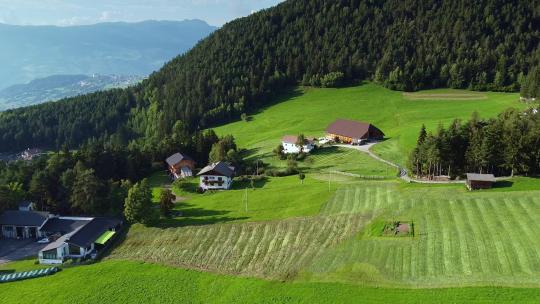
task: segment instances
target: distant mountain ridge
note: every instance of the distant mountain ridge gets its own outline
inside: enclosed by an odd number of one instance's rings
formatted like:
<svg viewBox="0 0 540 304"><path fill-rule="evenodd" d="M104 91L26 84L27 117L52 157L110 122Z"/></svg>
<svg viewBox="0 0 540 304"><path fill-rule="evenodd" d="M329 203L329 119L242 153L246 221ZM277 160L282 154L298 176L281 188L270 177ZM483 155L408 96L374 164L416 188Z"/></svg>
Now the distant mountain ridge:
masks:
<svg viewBox="0 0 540 304"><path fill-rule="evenodd" d="M67 27L45 26L20 26L0 24L0 37L2 44L0 51L0 89L16 84L27 83L35 79L56 75L91 75L95 73L105 75L148 75L176 56L189 50L200 40L212 33L216 28L200 20L186 20L184 21L148 21L136 23L103 23L91 25Z"/></svg>
<svg viewBox="0 0 540 304"><path fill-rule="evenodd" d="M91 76L83 75L55 75L34 80L26 84L19 84L8 87L0 91L0 111L20 107L33 105L48 101L54 101L65 98L114 88L125 88L138 83L145 77L141 76L106 75L95 74Z"/></svg>

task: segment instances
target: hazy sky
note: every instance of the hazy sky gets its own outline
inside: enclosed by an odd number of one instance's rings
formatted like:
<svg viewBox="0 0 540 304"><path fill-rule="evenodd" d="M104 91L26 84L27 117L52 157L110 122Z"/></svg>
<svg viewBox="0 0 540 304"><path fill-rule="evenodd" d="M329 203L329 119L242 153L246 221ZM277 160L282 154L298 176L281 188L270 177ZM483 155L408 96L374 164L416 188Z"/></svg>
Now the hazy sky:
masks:
<svg viewBox="0 0 540 304"><path fill-rule="evenodd" d="M103 22L122 21L133 22L151 19L156 20L169 20L202 19L213 25L219 26L226 22L236 18L248 15L252 12L278 4L284 0L0 0L0 23L27 25L57 25L62 26L88 24Z"/></svg>

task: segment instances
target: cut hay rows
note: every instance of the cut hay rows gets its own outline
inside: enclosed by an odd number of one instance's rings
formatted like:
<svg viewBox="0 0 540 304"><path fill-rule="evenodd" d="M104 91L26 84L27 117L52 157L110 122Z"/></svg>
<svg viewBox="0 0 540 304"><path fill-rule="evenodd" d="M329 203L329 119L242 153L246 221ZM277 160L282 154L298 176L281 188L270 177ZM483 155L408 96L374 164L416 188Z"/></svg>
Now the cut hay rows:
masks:
<svg viewBox="0 0 540 304"><path fill-rule="evenodd" d="M345 269L354 269L355 265L370 265L369 270L363 269L349 272L345 279L349 277L378 277L378 282L394 282L398 284L425 287L458 286L469 285L499 284L511 286L526 285L540 285L540 239L537 233L540 229L540 197L536 194L521 194L506 194L502 199L496 195L462 195L437 201L420 197L401 215L407 218L414 218L418 234L414 239L399 239L377 238L351 239L324 253L305 269L315 280L338 276ZM329 206L324 211L341 213L343 209L336 207ZM349 202L352 210L363 210ZM337 201L345 200L347 194L343 193ZM371 208L376 208L377 203L370 203Z"/></svg>
<svg viewBox="0 0 540 304"><path fill-rule="evenodd" d="M325 215L340 214L353 214L357 213L362 214L367 214L374 216L382 211L382 210L395 207L396 195L395 185L382 183L378 184L373 183L369 187L363 186L344 187L337 190L333 197L326 204L321 207L321 214Z"/></svg>
<svg viewBox="0 0 540 304"><path fill-rule="evenodd" d="M360 215L339 215L333 216L302 218L271 222L214 225L210 226L163 229L134 227L129 233L127 240L115 250L111 257L121 259L131 259L222 273L246 275L269 278L285 278L291 276L329 248L356 234L367 220Z"/></svg>

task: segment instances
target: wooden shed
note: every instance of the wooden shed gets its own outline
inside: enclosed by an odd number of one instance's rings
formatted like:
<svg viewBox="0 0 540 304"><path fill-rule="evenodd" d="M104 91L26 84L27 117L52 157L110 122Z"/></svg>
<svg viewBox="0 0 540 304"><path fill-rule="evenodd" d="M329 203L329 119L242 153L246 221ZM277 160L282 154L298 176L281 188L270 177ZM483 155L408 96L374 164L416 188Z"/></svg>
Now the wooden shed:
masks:
<svg viewBox="0 0 540 304"><path fill-rule="evenodd" d="M485 174L467 173L467 188L470 190L487 189L492 188L493 184L497 181L496 180L493 174Z"/></svg>

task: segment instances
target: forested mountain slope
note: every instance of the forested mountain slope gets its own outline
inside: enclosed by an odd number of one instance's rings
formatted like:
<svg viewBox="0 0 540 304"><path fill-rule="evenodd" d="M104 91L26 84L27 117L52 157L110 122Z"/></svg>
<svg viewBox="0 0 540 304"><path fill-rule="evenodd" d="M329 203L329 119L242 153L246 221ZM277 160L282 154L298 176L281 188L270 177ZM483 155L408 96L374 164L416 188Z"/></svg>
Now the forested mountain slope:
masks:
<svg viewBox="0 0 540 304"><path fill-rule="evenodd" d="M373 79L392 89L409 90L432 87L468 88L482 90L517 91L531 67L537 64L540 32L540 9L534 1L398 0L373 1L365 0L289 0L275 7L229 23L201 42L189 52L173 60L135 89L116 92L123 98L117 98L111 93L100 93L26 109L21 109L0 114L0 150L35 145L59 146L65 143L75 147L92 136L106 139L118 130L148 149L159 149L173 138L237 117L242 113L264 106L274 93L285 87L301 83L313 85L335 85L356 80ZM77 118L67 110L77 106ZM100 112L94 111L94 104Z"/></svg>

